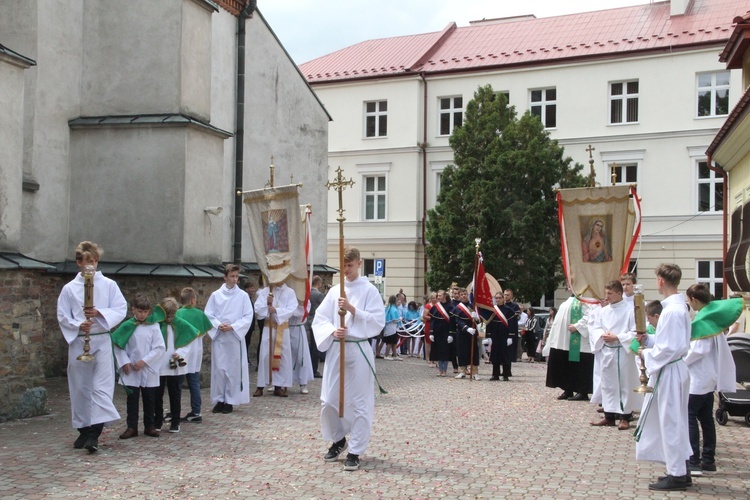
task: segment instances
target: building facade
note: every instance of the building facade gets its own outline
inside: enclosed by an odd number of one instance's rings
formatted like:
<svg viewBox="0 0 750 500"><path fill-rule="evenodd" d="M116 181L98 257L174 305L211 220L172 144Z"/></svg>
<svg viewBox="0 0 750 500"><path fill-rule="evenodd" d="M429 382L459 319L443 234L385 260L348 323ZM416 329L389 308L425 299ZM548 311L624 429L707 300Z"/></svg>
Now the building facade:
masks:
<svg viewBox="0 0 750 500"><path fill-rule="evenodd" d="M0 419L24 414L16 403L46 376L64 373L66 348L56 324L55 300L63 283L74 277L73 250L82 239L98 242L105 250L100 269L130 292L146 292L152 301L177 294L182 286L196 286L201 304L221 283L221 264L241 261L249 275L257 268L238 190L262 189L269 179L269 165L274 157L277 185L301 181L300 202L313 204L313 234L325 234L328 114L257 8L255 0L73 0L31 1L0 0L0 243L0 318L0 359L32 359L33 364L0 370ZM314 238L318 263L325 264L326 241Z"/></svg>
<svg viewBox="0 0 750 500"><path fill-rule="evenodd" d="M407 296L419 300L425 291L424 222L427 210L435 206L442 170L453 161L448 141L453 128L461 123L464 107L479 86L490 84L496 92L503 92L519 114L529 111L539 117L551 135L575 161L587 167L591 152L599 184L609 185L614 171L616 183L637 184L643 211L642 236L632 259L649 298L657 298L653 270L660 262L675 262L683 268L685 282L706 281L721 290L723 177L709 168L706 149L744 88L739 71L726 68L717 58L731 33L734 15L750 9L750 1L697 0L667 2L541 19L529 17L474 22L463 28L451 23L443 31L363 42L301 65L301 69L332 116L329 140L329 168L341 167L357 183L343 194L347 220L347 241L359 246L366 261L366 272L371 273L377 261L384 259L384 295L403 289ZM329 262L335 262L337 233L335 199L329 198Z"/></svg>

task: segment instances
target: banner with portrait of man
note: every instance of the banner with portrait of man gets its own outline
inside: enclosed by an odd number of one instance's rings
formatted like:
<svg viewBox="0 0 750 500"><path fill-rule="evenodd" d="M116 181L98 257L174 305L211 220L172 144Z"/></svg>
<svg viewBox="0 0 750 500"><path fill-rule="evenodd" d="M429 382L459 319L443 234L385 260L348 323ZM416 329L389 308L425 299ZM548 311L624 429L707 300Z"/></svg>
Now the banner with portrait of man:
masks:
<svg viewBox="0 0 750 500"><path fill-rule="evenodd" d="M603 297L605 283L619 278L621 274L627 272L631 254L640 232L640 206L635 188L631 186L617 186L580 188L560 190L557 195L563 265L564 272L570 288L578 296L599 300Z"/></svg>
<svg viewBox="0 0 750 500"><path fill-rule="evenodd" d="M305 254L305 234L298 201L298 185L284 186L260 189L244 193L244 200L253 247L258 265L262 274L267 278L270 284L279 284L283 282L297 291L297 287L303 291L307 276L307 260ZM304 290L301 297L304 299Z"/></svg>

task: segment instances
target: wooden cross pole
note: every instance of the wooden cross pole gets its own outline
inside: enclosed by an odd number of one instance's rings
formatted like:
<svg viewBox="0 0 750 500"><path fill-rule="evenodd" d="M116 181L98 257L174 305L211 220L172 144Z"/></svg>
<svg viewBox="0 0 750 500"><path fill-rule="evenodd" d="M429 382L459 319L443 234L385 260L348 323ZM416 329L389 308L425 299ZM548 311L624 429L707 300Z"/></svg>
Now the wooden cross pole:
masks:
<svg viewBox="0 0 750 500"><path fill-rule="evenodd" d="M340 298L346 298L345 285L344 264L344 220L343 198L342 193L347 186L351 187L355 184L351 177L348 181L343 178L341 166L336 169L337 175L333 182L327 181L326 186L329 190L332 188L338 192L338 216L337 220L339 224L340 284ZM339 361L340 367L339 382L339 417L343 419L344 413L345 361L345 339L340 339L340 357ZM342 308L339 309L340 323L340 327L344 329L346 311Z"/></svg>

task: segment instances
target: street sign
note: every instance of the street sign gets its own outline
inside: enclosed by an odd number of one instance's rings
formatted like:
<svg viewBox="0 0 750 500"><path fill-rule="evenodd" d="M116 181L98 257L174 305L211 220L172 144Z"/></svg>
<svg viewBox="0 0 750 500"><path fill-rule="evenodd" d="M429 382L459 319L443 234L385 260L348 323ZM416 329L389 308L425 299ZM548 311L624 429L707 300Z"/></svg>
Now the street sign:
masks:
<svg viewBox="0 0 750 500"><path fill-rule="evenodd" d="M385 259L374 259L374 272L375 276L380 276L380 277L384 276Z"/></svg>

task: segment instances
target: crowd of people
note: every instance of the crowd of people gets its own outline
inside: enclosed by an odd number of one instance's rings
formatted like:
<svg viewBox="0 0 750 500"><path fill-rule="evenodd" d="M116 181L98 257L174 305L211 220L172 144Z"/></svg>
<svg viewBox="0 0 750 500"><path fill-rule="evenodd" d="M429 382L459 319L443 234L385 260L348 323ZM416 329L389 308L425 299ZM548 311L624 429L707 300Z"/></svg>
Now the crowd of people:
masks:
<svg viewBox="0 0 750 500"><path fill-rule="evenodd" d="M58 300L58 321L69 346L68 376L73 426L79 433L73 447L96 453L102 428L120 419L112 399L116 377L127 390L127 426L120 439L138 437L139 404L142 399L144 435L158 438L165 421L171 433L180 433L180 422L202 422L200 384L204 334L211 338L211 412L227 414L250 400L249 347L256 320L261 333L256 356L257 382L253 397L263 397L265 391L284 398L295 384L306 395L308 382L322 377L321 431L324 439L332 443L323 460L334 463L348 449L343 469L356 470L369 442L374 412L375 359L399 360L406 356L421 357L444 378L451 364L454 378L480 380L480 361L493 365L489 381L510 381L513 363L521 360L521 346L528 361L547 359L546 386L563 389L557 400L588 401L599 406L593 426L629 430L635 413L640 412L636 435L636 458L665 463L667 475L648 486L656 490L683 490L692 484L692 476L715 470L716 431L712 422L714 391L734 391L734 366L725 335L705 327L739 315L713 300L706 285L697 284L686 289L687 301L677 290L682 275L678 265L662 265L656 270L658 292L665 298L644 307L650 329L637 328L634 303L635 275L628 273L606 284L601 303L571 295L557 310L552 309L543 328L532 308L521 309L510 288L494 294L492 307L473 308L466 289L455 286L429 294L422 305L407 299L401 290L384 304L378 290L358 273L362 263L357 248L346 248L343 288L336 284L324 295L320 276L313 277L309 310L304 307L291 289L282 283L257 290L251 281L239 286L240 266L230 264L224 268L224 284L210 296L204 311L198 310L195 290L184 287L178 300L168 296L155 305L139 294L131 302L132 317L126 320L127 304L115 282L97 272L87 280L82 273L64 287ZM102 251L95 243L83 242L76 249L76 263L82 269L95 269ZM182 418L181 395L184 375L190 392L190 411ZM649 377L650 393L637 392L641 367ZM94 356L91 362L80 361L79 354L85 350ZM162 410L165 388L169 398L169 413ZM319 361L325 355L324 374L318 372ZM698 313L691 325L690 308ZM347 383L339 390L342 375Z"/></svg>

